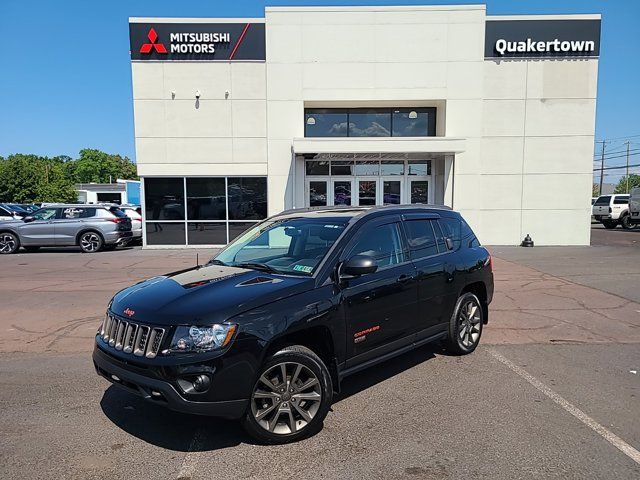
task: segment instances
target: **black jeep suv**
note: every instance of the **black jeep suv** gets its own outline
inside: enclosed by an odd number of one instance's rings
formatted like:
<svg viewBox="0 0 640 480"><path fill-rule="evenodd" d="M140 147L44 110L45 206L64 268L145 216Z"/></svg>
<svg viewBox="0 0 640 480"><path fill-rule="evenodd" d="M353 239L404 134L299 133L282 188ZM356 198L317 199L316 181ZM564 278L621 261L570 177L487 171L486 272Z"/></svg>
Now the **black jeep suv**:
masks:
<svg viewBox="0 0 640 480"><path fill-rule="evenodd" d="M283 443L297 440L319 430L344 377L425 343L442 339L453 354L471 353L478 345L493 293L492 259L460 214L443 207L404 206L289 210L253 226L224 249L207 264L144 281L115 294L97 335L93 358L97 372L108 380L155 403L177 411L241 419L248 432L266 443Z"/></svg>

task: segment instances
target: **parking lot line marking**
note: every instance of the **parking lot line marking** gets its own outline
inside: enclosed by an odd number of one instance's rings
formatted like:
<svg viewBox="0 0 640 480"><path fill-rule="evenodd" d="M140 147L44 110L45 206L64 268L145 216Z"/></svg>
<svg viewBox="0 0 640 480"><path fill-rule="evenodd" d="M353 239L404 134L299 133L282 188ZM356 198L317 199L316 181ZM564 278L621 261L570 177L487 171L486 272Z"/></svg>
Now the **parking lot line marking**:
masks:
<svg viewBox="0 0 640 480"><path fill-rule="evenodd" d="M523 369L515 364L498 352L492 349L488 349L488 352L496 359L505 365L533 386L591 429L638 464L640 464L640 452L612 432L604 427L543 383Z"/></svg>
<svg viewBox="0 0 640 480"><path fill-rule="evenodd" d="M190 443L187 453L186 453L177 476L177 480L193 478L192 477L197 465L197 457L195 452L200 450L203 442L205 432L202 428L198 428L195 433Z"/></svg>

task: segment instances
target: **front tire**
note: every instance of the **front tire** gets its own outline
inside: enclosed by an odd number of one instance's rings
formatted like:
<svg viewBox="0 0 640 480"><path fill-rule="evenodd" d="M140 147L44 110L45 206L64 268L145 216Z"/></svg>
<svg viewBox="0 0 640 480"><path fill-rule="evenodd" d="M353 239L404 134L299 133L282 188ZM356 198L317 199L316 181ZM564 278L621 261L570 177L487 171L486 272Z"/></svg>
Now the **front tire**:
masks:
<svg viewBox="0 0 640 480"><path fill-rule="evenodd" d="M83 253L95 253L101 250L103 246L104 242L100 234L96 232L90 231L84 233L80 235L78 244Z"/></svg>
<svg viewBox="0 0 640 480"><path fill-rule="evenodd" d="M18 251L20 244L19 238L14 234L10 232L2 232L0 235L0 254L12 254Z"/></svg>
<svg viewBox="0 0 640 480"><path fill-rule="evenodd" d="M449 333L447 340L447 350L454 354L459 355L469 354L474 351L479 343L482 332L484 321L484 312L480 301L476 295L470 292L461 295L456 303L454 311L450 320Z"/></svg>
<svg viewBox="0 0 640 480"><path fill-rule="evenodd" d="M243 420L243 426L250 435L262 443L273 444L291 443L307 437L319 431L332 403L333 387L330 374L324 362L311 350L303 346L295 345L280 350L268 358L260 369L258 378L253 388L249 406Z"/></svg>
<svg viewBox="0 0 640 480"><path fill-rule="evenodd" d="M620 219L620 223L623 229L628 230L633 229L633 225L631 223L629 215L625 215Z"/></svg>

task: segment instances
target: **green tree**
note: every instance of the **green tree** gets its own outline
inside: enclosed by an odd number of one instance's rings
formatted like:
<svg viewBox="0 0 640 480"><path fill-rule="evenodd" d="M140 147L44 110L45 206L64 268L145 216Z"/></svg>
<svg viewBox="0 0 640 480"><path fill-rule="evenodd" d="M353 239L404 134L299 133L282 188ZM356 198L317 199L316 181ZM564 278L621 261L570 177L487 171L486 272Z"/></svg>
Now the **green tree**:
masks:
<svg viewBox="0 0 640 480"><path fill-rule="evenodd" d="M77 194L72 183L65 174L65 159L61 157L53 158L22 154L14 154L4 158L0 158L0 201L21 203L42 202L71 202L77 200Z"/></svg>
<svg viewBox="0 0 640 480"><path fill-rule="evenodd" d="M136 165L127 157L123 157L119 155L110 154L94 149L82 149L78 159L64 162L65 170L68 178L74 183L104 183L115 182L117 178L124 179L138 179Z"/></svg>
<svg viewBox="0 0 640 480"><path fill-rule="evenodd" d="M618 183L615 188L614 193L629 193L632 188L636 187L640 187L640 174L630 174L628 180L627 184L627 176L623 176Z"/></svg>
<svg viewBox="0 0 640 480"><path fill-rule="evenodd" d="M598 197L599 195L599 184L595 183L593 184L592 185L592 197Z"/></svg>

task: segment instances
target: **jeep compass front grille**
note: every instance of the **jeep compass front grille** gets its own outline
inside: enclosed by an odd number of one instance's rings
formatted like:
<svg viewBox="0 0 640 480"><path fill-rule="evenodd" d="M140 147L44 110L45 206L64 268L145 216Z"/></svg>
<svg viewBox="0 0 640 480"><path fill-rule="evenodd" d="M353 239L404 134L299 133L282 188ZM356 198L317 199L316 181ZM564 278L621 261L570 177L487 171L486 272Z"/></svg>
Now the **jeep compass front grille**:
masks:
<svg viewBox="0 0 640 480"><path fill-rule="evenodd" d="M121 319L111 315L107 314L100 333L102 340L110 346L125 353L132 353L136 356L144 356L147 358L154 358L159 351L165 331L163 328L152 327Z"/></svg>

